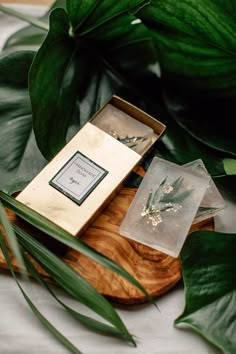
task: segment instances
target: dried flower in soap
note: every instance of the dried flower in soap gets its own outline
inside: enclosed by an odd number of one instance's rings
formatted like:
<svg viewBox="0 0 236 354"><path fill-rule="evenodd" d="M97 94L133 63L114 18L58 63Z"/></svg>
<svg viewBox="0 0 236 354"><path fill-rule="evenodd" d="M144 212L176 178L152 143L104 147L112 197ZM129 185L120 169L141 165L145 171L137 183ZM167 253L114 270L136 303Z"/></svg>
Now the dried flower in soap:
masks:
<svg viewBox="0 0 236 354"><path fill-rule="evenodd" d="M132 149L133 148L134 148L140 143L142 143L148 139L146 136L135 136L129 137L128 135L124 137L119 136L117 132L113 129L109 131L109 133L112 137L116 139L120 142Z"/></svg>
<svg viewBox="0 0 236 354"><path fill-rule="evenodd" d="M176 212L181 209L184 202L185 198L187 198L192 191L192 190L183 190L183 177L180 177L171 184L167 181L167 176L160 184L154 193L153 189L150 190L147 198L146 204L145 204L141 213L141 216L147 218L147 223L151 223L154 228L156 226L163 221L162 214L164 212Z"/></svg>

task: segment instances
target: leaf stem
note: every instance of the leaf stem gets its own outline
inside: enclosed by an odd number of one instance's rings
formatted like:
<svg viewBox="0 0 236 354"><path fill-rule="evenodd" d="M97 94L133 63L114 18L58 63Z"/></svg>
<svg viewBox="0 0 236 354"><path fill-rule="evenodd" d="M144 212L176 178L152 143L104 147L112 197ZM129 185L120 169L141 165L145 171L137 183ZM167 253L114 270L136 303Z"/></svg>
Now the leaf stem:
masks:
<svg viewBox="0 0 236 354"><path fill-rule="evenodd" d="M15 17L19 19L27 22L34 26L46 31L50 30L49 29L49 26L45 23L42 21L41 21L34 17L27 15L24 14L8 7L6 6L2 6L0 3L0 11L1 11L7 14Z"/></svg>
<svg viewBox="0 0 236 354"><path fill-rule="evenodd" d="M21 252L19 248L20 247L18 243L16 235L9 220L8 219L6 212L0 201L0 222L4 230L7 237L8 242L12 252L16 258L18 264L21 272L22 276L27 279L27 276L25 271L24 262Z"/></svg>

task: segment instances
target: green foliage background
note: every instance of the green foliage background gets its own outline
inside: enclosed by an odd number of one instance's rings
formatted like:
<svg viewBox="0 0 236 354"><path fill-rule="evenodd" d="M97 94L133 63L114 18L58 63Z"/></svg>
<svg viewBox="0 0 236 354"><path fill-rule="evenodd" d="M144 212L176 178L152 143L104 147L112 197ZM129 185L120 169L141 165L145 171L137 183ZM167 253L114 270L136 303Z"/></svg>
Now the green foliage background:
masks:
<svg viewBox="0 0 236 354"><path fill-rule="evenodd" d="M155 154L181 164L201 157L213 176L234 174L235 166L235 151L233 123L233 115L235 91L235 40L234 1L185 1L162 0L144 1L122 1L119 5L114 1L65 1L61 0L56 2L52 8L41 20L43 25L47 24L50 13L49 32L31 25L11 36L5 44L0 61L0 94L2 98L0 106L0 129L4 143L0 153L1 174L0 181L2 188L12 191L20 188L34 176L65 144L79 129L113 94L117 94L142 108L167 125L166 133L156 145ZM224 158L231 158L226 171L224 167ZM149 162L148 158L144 164L146 168Z"/></svg>
<svg viewBox="0 0 236 354"><path fill-rule="evenodd" d="M201 158L212 176L222 182L230 194L235 193L236 149L234 130L236 87L236 0L151 0L116 1L112 0L61 0L56 2L47 14L39 20L24 18L32 24L8 38L0 57L0 188L10 194L23 188L84 124L112 95L116 94L133 103L167 125L166 131L142 165L147 169L153 156L157 155L171 161L182 164ZM226 352L232 352L234 344L230 333L227 343L218 338L217 330L209 335L207 327L200 330L197 322L195 329ZM194 242L190 241L183 249L183 267L189 294L186 300L191 302L195 291L188 277L186 255L191 253ZM227 323L219 326L221 331L231 328L233 320L232 315ZM130 178L127 185L138 185L140 179ZM182 317L187 322L192 321L192 314ZM227 277L224 266L218 269ZM191 310L192 305L188 303L186 313ZM204 248L199 258L206 256ZM235 278L231 283L235 293ZM230 259L231 264L235 269L235 261ZM206 246L211 237L205 237ZM218 240L225 235L217 235ZM235 246L234 237L230 241ZM208 255L210 264L213 259Z"/></svg>

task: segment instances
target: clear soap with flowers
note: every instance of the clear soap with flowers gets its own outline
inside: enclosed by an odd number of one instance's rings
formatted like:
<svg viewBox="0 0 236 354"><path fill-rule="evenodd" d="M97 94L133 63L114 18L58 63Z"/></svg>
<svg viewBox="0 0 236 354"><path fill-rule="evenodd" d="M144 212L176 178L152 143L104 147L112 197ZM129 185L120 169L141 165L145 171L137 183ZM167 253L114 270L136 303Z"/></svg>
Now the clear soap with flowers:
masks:
<svg viewBox="0 0 236 354"><path fill-rule="evenodd" d="M154 157L125 216L120 227L120 233L122 235L158 250L162 251L174 257L178 256L203 198L206 192L210 179L209 175L197 173L195 173L187 168L162 159L158 157Z"/></svg>
<svg viewBox="0 0 236 354"><path fill-rule="evenodd" d="M147 125L135 119L128 114L122 111L118 108L108 103L105 108L93 119L93 124L107 133L117 140L133 150L139 154L143 154L144 151L152 145L153 133L153 129Z"/></svg>
<svg viewBox="0 0 236 354"><path fill-rule="evenodd" d="M197 159L186 164L184 166L193 171L200 174L209 176L209 181L206 192L202 200L195 217L193 223L196 223L205 219L216 215L220 212L224 210L226 206L225 201L214 182L201 159Z"/></svg>

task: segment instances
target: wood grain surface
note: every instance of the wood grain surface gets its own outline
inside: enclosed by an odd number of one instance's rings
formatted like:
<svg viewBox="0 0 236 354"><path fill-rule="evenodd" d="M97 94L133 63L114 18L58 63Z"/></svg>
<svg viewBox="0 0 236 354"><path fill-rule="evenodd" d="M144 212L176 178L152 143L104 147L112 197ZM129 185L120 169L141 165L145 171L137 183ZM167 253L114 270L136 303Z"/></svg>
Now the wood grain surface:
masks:
<svg viewBox="0 0 236 354"><path fill-rule="evenodd" d="M140 282L154 298L166 292L177 284L181 278L181 265L179 259L167 255L124 237L119 234L119 227L127 211L129 206L135 195L137 189L131 189L123 188L120 192L93 223L81 237L81 239L95 249L109 257L121 265ZM146 302L146 298L141 291L119 276L79 253L71 249L67 249L61 258L77 272L90 282L102 294L114 302L126 304L134 304ZM62 250L47 236L40 234L17 218L12 213L8 213L10 218L43 242L46 242L50 248L54 247L54 251L60 255ZM201 229L214 229L213 219L209 219L205 221L194 225L190 230ZM7 268L7 265L0 251L0 267ZM17 264L13 256L11 258L14 269L18 270ZM37 265L38 270L50 281L46 273Z"/></svg>

